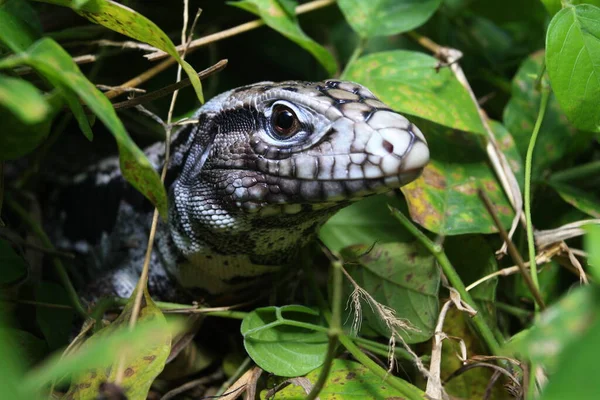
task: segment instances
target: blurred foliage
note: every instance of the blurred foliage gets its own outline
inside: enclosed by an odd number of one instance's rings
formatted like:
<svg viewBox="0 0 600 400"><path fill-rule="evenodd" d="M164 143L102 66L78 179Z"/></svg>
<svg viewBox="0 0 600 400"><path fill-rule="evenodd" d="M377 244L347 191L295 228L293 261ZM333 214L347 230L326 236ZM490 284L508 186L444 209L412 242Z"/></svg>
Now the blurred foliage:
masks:
<svg viewBox="0 0 600 400"><path fill-rule="evenodd" d="M320 399L421 398L432 390L399 341L407 341L415 354L432 363L430 372L450 381L444 386L449 395L462 398L600 398L600 391L592 376L600 348L599 299L600 237L597 218L582 241L580 227L600 215L600 4L598 0L341 0L335 1L253 0L236 1L189 0L189 21L202 8L193 37L204 37L258 18L265 25L189 51L184 62L177 52L183 15L182 2L131 0L0 0L0 282L2 293L0 319L0 399L63 398L155 398L180 385L218 370L234 371L246 356L275 377L260 380L257 397L264 398L276 382L286 386L275 398L301 398L331 368ZM321 229L320 240L347 264L343 303L363 304L364 322L357 338L351 328L354 316L349 309L344 334L385 365L393 353L403 367L389 372L358 354L344 341L343 345L359 362L326 358L330 315L321 298L335 291L335 281L325 290L325 279L315 279L317 287L288 290L302 306L284 303L226 314L231 320L206 319L196 338L200 350L185 351L187 365L203 365L177 376L172 370L160 376L169 356L188 340L179 324L168 324L161 309L177 307L153 301L145 291L139 327L127 329L134 301L102 301L77 315L73 290L62 263L76 282L80 266L46 244L44 229L53 231L43 216L44 205L54 200L48 186L118 152L124 177L166 216L167 196L158 175L141 149L166 136L162 125L135 110L112 107L122 99L104 95L102 85L113 89L164 61L148 61L140 50L123 46L120 42L136 40L174 56L193 83L179 93L174 119L192 114L203 101L231 88L259 81L346 79L364 84L392 108L406 115L424 132L431 150L431 161L420 178L397 193L373 197L342 210ZM566 243L576 252L569 254L561 236L536 252L554 259L534 272L548 310L534 306L532 293L507 256L496 259L494 252L503 244L496 225L477 194L482 189L494 204L501 224L508 230L515 213L489 147L494 141L505 158L521 191L532 189L532 225L541 230L576 222ZM471 292L472 304L484 318L482 323L453 308L442 329L453 341L444 343L439 361L430 351L438 338L435 328L441 306L466 286L490 275ZM177 74L171 66L138 86L150 92L174 83ZM196 398L216 393L226 379L221 376L180 394L178 398ZM381 302L391 314L414 329L396 333L372 301ZM143 104L146 108L167 121L170 95ZM228 68L199 82L196 73L226 58ZM435 44L462 51L462 58L445 65ZM402 225L389 214L388 204L410 216L417 226ZM526 229L519 227L513 239L519 253L527 255ZM329 259L307 252L315 271L326 271ZM519 361L515 364L476 356L508 354ZM123 305L120 316L107 314L112 323L102 329L102 314ZM576 270L580 262L591 283L582 288ZM87 327L95 319L94 333L75 337L83 321ZM453 68L459 62L477 102ZM299 16L294 12L298 5L315 7ZM491 133L482 122L479 107L490 121ZM373 297L358 294L350 278ZM530 158L532 132L540 132ZM533 378L548 375L545 387ZM390 336L399 342L388 353ZM548 94L548 105L540 111L540 102ZM119 373L123 378L118 386L111 383ZM532 168L526 182L526 163ZM306 379L285 381L302 374ZM456 357L465 350L467 360Z"/></svg>

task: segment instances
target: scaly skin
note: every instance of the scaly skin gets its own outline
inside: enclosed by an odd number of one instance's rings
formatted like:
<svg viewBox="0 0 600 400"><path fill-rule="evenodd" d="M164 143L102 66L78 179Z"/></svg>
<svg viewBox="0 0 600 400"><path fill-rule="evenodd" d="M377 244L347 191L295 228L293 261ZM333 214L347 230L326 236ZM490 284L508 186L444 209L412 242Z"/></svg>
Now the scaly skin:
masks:
<svg viewBox="0 0 600 400"><path fill-rule="evenodd" d="M238 291L265 279L296 260L301 250L316 234L320 226L339 209L368 195L385 192L411 182L419 175L429 159L429 151L424 137L417 127L376 98L368 89L355 83L329 80L324 82L262 82L223 93L205 104L196 114L198 124L174 134L171 160L166 184L169 192L169 223L160 225L152 267L150 284L160 297L173 298L183 291L195 295L199 293L214 295ZM143 238L147 233L150 212L141 213L124 200L121 204L114 231L104 242L105 263L99 267L102 272L100 292L112 291L121 296L128 296L137 280L145 248ZM116 244L135 235L142 243L115 256ZM107 163L95 180L105 183L121 177ZM162 163L162 143L146 150L158 169Z"/></svg>

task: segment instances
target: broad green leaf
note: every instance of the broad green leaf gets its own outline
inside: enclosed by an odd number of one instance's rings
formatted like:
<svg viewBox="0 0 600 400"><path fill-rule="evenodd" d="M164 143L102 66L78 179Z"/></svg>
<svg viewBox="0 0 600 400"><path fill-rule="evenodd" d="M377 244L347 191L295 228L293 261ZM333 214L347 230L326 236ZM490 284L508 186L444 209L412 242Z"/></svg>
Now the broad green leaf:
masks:
<svg viewBox="0 0 600 400"><path fill-rule="evenodd" d="M45 342L29 332L23 330L11 328L5 329L9 332L12 339L12 344L17 350L22 362L28 366L33 366L43 359L48 352L48 348Z"/></svg>
<svg viewBox="0 0 600 400"><path fill-rule="evenodd" d="M386 400L402 399L404 398L402 394L392 387L384 380L374 374L361 364L350 360L335 359L332 364L330 372L321 392L318 397L323 400L360 400L369 399ZM277 393L274 398L278 400L301 400L305 399L307 394L303 388L292 384ZM322 368L319 368L306 375L306 378L314 385L317 381ZM260 397L261 399L266 400L266 391L262 391Z"/></svg>
<svg viewBox="0 0 600 400"><path fill-rule="evenodd" d="M23 122L27 124L34 124L42 121L47 118L51 110L40 91L35 86L24 80L0 75L0 107L6 107ZM0 159L2 155L0 152Z"/></svg>
<svg viewBox="0 0 600 400"><path fill-rule="evenodd" d="M24 259L16 253L8 242L0 238L0 287L5 286L3 287L14 285L24 280L28 274L28 266Z"/></svg>
<svg viewBox="0 0 600 400"><path fill-rule="evenodd" d="M21 0L4 0L0 2L0 9L20 20L22 24L26 27L27 33L27 37L32 38L39 38L43 33L42 25L36 10L32 7L30 2ZM6 26L0 23L0 26Z"/></svg>
<svg viewBox="0 0 600 400"><path fill-rule="evenodd" d="M569 293L542 313L538 321L528 331L523 331L513 338L506 346L507 351L514 352L530 360L543 364L546 370L550 372L563 369L559 361L560 354L572 344L581 340L584 333L591 325L598 322L598 307L600 303L600 294L595 285L588 285L576 289Z"/></svg>
<svg viewBox="0 0 600 400"><path fill-rule="evenodd" d="M570 0L566 1L560 0L541 0L547 10L549 15L553 16L561 10L563 2L573 6L580 4L591 4L600 7L600 0Z"/></svg>
<svg viewBox="0 0 600 400"><path fill-rule="evenodd" d="M20 53L27 50L33 43L34 34L30 33L26 22L0 9L0 26L7 26L7 29L0 30L0 41L4 42L13 52ZM10 142L10 146L4 147L3 155L1 158L13 158L23 155L37 146L45 136L45 128L35 129L30 129L27 135L17 135L18 131L7 131L13 133L5 141ZM78 99L66 85L62 85L60 81L51 76L45 77L55 86L61 88L62 96L71 109L82 131L88 139L92 139L93 135L86 116Z"/></svg>
<svg viewBox="0 0 600 400"><path fill-rule="evenodd" d="M361 0L339 0L338 4L348 22L359 35L365 38L375 36L386 36L393 35L414 29L424 24L438 8L442 2L441 0L371 0L367 1Z"/></svg>
<svg viewBox="0 0 600 400"><path fill-rule="evenodd" d="M479 187L483 188L494 204L499 217L505 227L509 227L514 213L506 196L487 160L487 156L472 134L452 130L426 121L421 121L417 123L428 138L432 159L425 168L421 177L401 189L407 199L409 211L413 220L432 232L443 235L457 235L469 233L495 233L497 229L477 193Z"/></svg>
<svg viewBox="0 0 600 400"><path fill-rule="evenodd" d="M11 112L0 106L0 132L4 133L0 135L0 160L12 160L23 156L35 149L48 136L53 118L60 109L56 106L52 111L51 116L39 123L32 125L25 124L20 120ZM55 102L59 105L63 102L59 99L55 97Z"/></svg>
<svg viewBox="0 0 600 400"><path fill-rule="evenodd" d="M110 0L35 0L43 2L54 4L71 8L79 14L92 22L106 27L112 30L135 39L149 44L167 53L176 59L188 76L195 90L197 96L201 103L204 103L204 99L201 84L196 72L193 67L181 58L170 38L155 24L144 16L125 6Z"/></svg>
<svg viewBox="0 0 600 400"><path fill-rule="evenodd" d="M410 241L415 237L398 225L397 221L390 217L388 205L405 210L407 206L395 195L384 194L366 198L343 209L330 218L320 230L319 237L330 250L338 252L345 247L356 244L370 245L376 242L381 243Z"/></svg>
<svg viewBox="0 0 600 400"><path fill-rule="evenodd" d="M588 263L591 268L590 269L596 279L599 280L600 278L600 226L596 225L591 225L587 227L587 233L585 237L585 248L589 255Z"/></svg>
<svg viewBox="0 0 600 400"><path fill-rule="evenodd" d="M596 399L600 398L600 385L597 384L597 370L598 356L600 353L600 320L596 319L590 328L567 346L562 351L559 358L559 366L556 371L550 378L547 385L544 389L540 398L542 400L587 399Z"/></svg>
<svg viewBox="0 0 600 400"><path fill-rule="evenodd" d="M74 313L72 309L58 308L40 306L36 308L36 320L51 350L56 350L61 347L66 346L69 342L69 338L73 330L73 321ZM64 288L56 283L48 282L42 282L35 290L35 298L37 302L67 306L72 305Z"/></svg>
<svg viewBox="0 0 600 400"><path fill-rule="evenodd" d="M549 185L553 187L561 197L564 200L579 210L595 218L600 218L600 199L590 191L586 191L570 185L568 184L550 181Z"/></svg>
<svg viewBox="0 0 600 400"><path fill-rule="evenodd" d="M363 57L350 65L342 78L361 83L369 88L384 102L397 111L421 117L443 125L466 131L483 134L485 133L477 110L465 88L461 85L449 68L442 68L437 72L438 61L431 56L421 53L401 50L371 54Z"/></svg>
<svg viewBox="0 0 600 400"><path fill-rule="evenodd" d="M0 25L3 29L0 29L0 39L8 48L14 52L18 52L26 50L35 40L34 34L28 29L26 24L21 20L7 11L5 7L0 7Z"/></svg>
<svg viewBox="0 0 600 400"><path fill-rule="evenodd" d="M533 54L522 63L512 82L512 96L505 108L503 114L503 121L504 125L512 135L522 157L525 156L530 139L539 110L540 102L540 91L535 87L539 75L542 71L544 59L544 52L538 52ZM533 157L533 179L539 177L545 169L589 146L593 136L589 133L578 131L569 124L558 104L555 97L551 93L542 125L542 132L538 137Z"/></svg>
<svg viewBox="0 0 600 400"><path fill-rule="evenodd" d="M323 364L327 352L328 338L326 333L314 331L307 328L293 326L285 321L296 321L319 325L321 320L317 312L309 308L303 306L289 305L291 306L258 308L247 315L244 319L241 326L241 332L244 338L244 345L246 350L255 363L265 370L279 376L294 377L303 375Z"/></svg>
<svg viewBox="0 0 600 400"><path fill-rule="evenodd" d="M461 278L467 286L481 278L498 271L498 267L494 252L490 245L486 242L482 236L474 235L462 235L460 236L451 236L447 237L444 243L445 252L451 262L455 267ZM481 283L470 291L471 296L478 302L478 309L482 311L488 322L492 327L496 325L496 308L495 304L496 296L496 288L498 284L498 279L494 278Z"/></svg>
<svg viewBox="0 0 600 400"><path fill-rule="evenodd" d="M171 348L171 333L164 316L160 310L154 303L145 289L138 321L140 325L151 324L156 331L151 340L145 340L145 347L131 346L136 348L131 350L122 347L110 363L102 367L98 366L87 370L79 370L77 375L73 380L66 396L79 399L97 399L100 384L107 381L114 381L118 370L119 355L124 357L124 372L122 386L125 394L129 400L141 400L146 399L151 385L154 380L163 369ZM123 330L127 330L132 311L135 296L135 292L117 319L108 326L97 333L84 343L84 347L95 347L106 338L110 337Z"/></svg>
<svg viewBox="0 0 600 400"><path fill-rule="evenodd" d="M3 354L0 358L0 398L4 399L25 400L29 400L35 398L29 388L23 386L22 382L26 367L24 358L18 351L18 347L14 344L17 340L14 336L14 330L9 328L5 320L0 320L0 354Z"/></svg>
<svg viewBox="0 0 600 400"><path fill-rule="evenodd" d="M338 68L336 60L329 51L306 35L300 27L296 17L287 13L285 8L276 0L244 0L236 2L230 2L230 4L250 12L260 17L264 21L266 25L280 33L312 54L327 71L329 75L334 75Z"/></svg>
<svg viewBox="0 0 600 400"><path fill-rule="evenodd" d="M585 4L572 7L566 7L555 15L548 28L546 43L546 63L553 90L560 105L571 122L579 129L600 132L600 114L597 107L600 102L600 8Z"/></svg>
<svg viewBox="0 0 600 400"><path fill-rule="evenodd" d="M394 243L378 244L374 246L356 245L342 250L342 256L346 263L345 267L358 285L372 295L376 301L393 309L397 318L407 321L415 330L398 331L407 343L418 343L426 341L432 336L438 314L438 292L440 281L440 271L430 253L415 241L410 243ZM380 315L374 313L371 305L362 303L362 312L370 327L385 337L389 337L391 332ZM346 284L347 296L352 292L353 286Z"/></svg>
<svg viewBox="0 0 600 400"><path fill-rule="evenodd" d="M156 171L144 154L130 138L110 102L81 72L68 54L53 39L45 38L32 45L27 51L11 58L0 61L0 67L10 67L17 63L27 64L51 80L58 82L76 93L107 127L116 139L119 150L121 170L124 176L130 183L156 206L162 215L166 216L167 211L165 189Z"/></svg>

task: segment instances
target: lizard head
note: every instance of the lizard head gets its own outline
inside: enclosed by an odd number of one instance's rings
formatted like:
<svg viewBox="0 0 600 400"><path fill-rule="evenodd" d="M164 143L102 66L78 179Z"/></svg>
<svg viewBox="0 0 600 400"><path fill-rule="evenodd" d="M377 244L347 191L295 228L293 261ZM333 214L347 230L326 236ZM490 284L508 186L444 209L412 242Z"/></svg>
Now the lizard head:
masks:
<svg viewBox="0 0 600 400"><path fill-rule="evenodd" d="M186 159L182 161L183 169L171 190L171 199L175 204L173 215L180 237L189 237L193 232L181 233L194 225L211 224L216 230L251 230L249 220L292 225L311 219L322 222L336 210L362 197L391 190L407 184L419 176L429 159L429 152L425 138L417 127L378 99L365 87L352 82L330 80L322 82L263 82L235 89L217 96L203 106L197 114L199 122L197 129L190 135Z"/></svg>

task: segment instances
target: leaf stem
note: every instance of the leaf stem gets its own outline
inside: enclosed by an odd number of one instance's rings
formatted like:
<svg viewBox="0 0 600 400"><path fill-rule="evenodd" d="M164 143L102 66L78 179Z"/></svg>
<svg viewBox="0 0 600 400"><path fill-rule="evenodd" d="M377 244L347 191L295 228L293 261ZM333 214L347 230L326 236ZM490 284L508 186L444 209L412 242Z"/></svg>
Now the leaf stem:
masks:
<svg viewBox="0 0 600 400"><path fill-rule="evenodd" d="M397 209L390 207L393 216L397 218L407 230L412 233L423 246L429 250L436 259L441 267L443 272L454 289L456 289L460 295L462 300L469 304L473 308L477 310L477 314L471 318L479 334L486 344L493 355L500 355L500 347L491 329L487 324L481 312L478 311L477 305L467 290L460 277L447 257L441 245L434 243L421 231L403 214Z"/></svg>
<svg viewBox="0 0 600 400"><path fill-rule="evenodd" d="M541 98L539 112L529 144L526 156L525 171L524 205L526 221L530 268L530 272L534 287L539 290L539 284L537 272L537 266L535 258L536 254L531 213L531 190L532 164L533 154L536 142L545 113L547 106L550 92L549 88L543 86L541 89Z"/></svg>
<svg viewBox="0 0 600 400"><path fill-rule="evenodd" d="M367 38L360 37L357 43L353 52L348 60L340 77L344 78L346 75L350 66L358 59L363 52L365 48L367 42Z"/></svg>

